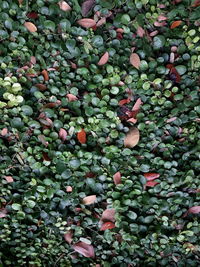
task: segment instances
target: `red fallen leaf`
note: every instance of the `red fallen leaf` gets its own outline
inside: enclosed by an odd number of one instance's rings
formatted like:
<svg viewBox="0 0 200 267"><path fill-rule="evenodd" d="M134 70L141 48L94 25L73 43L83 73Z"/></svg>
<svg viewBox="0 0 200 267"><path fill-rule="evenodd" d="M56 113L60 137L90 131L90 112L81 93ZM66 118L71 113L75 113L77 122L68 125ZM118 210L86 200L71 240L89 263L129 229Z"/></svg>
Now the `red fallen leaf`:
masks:
<svg viewBox="0 0 200 267"><path fill-rule="evenodd" d="M160 177L160 174L158 173L145 173L144 176L148 181L151 181Z"/></svg>
<svg viewBox="0 0 200 267"><path fill-rule="evenodd" d="M8 133L8 129L7 128L3 128L1 131L1 134L2 136L6 136Z"/></svg>
<svg viewBox="0 0 200 267"><path fill-rule="evenodd" d="M65 129L61 128L60 127L59 134L60 139L64 142L66 140L67 136L67 131Z"/></svg>
<svg viewBox="0 0 200 267"><path fill-rule="evenodd" d="M27 17L33 19L37 19L38 18L38 14L36 12L32 11L32 12L27 13Z"/></svg>
<svg viewBox="0 0 200 267"><path fill-rule="evenodd" d="M73 188L71 186L67 186L66 188L66 192L72 192Z"/></svg>
<svg viewBox="0 0 200 267"><path fill-rule="evenodd" d="M49 157L47 152L42 152L43 158L43 160L47 161L51 161L51 159Z"/></svg>
<svg viewBox="0 0 200 267"><path fill-rule="evenodd" d="M41 73L43 76L45 81L48 81L49 80L49 76L47 70L43 70Z"/></svg>
<svg viewBox="0 0 200 267"><path fill-rule="evenodd" d="M149 34L151 38L152 37L153 37L157 35L158 33L158 31L156 30L154 31Z"/></svg>
<svg viewBox="0 0 200 267"><path fill-rule="evenodd" d="M196 7L200 6L200 0L195 0L191 7Z"/></svg>
<svg viewBox="0 0 200 267"><path fill-rule="evenodd" d="M81 131L77 133L77 136L78 140L81 144L85 144L86 142L86 133L84 129L81 130Z"/></svg>
<svg viewBox="0 0 200 267"><path fill-rule="evenodd" d="M85 19L81 19L76 22L81 26L85 28L93 28L91 27L96 26L96 24L95 20L87 18L83 18Z"/></svg>
<svg viewBox="0 0 200 267"><path fill-rule="evenodd" d="M81 7L82 14L84 17L87 16L90 11L93 7L95 3L95 0L88 0L84 1Z"/></svg>
<svg viewBox="0 0 200 267"><path fill-rule="evenodd" d="M43 84L35 84L36 87L41 91L45 91L47 88L47 86Z"/></svg>
<svg viewBox="0 0 200 267"><path fill-rule="evenodd" d="M0 209L0 218L3 218L7 216L7 210L5 208L1 208L3 209Z"/></svg>
<svg viewBox="0 0 200 267"><path fill-rule="evenodd" d="M143 103L141 100L141 98L138 98L132 109L132 111L139 111L140 107Z"/></svg>
<svg viewBox="0 0 200 267"><path fill-rule="evenodd" d="M84 198L83 199L83 204L88 205L89 205L93 204L96 200L96 195L90 195L92 196L88 196Z"/></svg>
<svg viewBox="0 0 200 267"><path fill-rule="evenodd" d="M73 235L72 231L68 231L68 232L64 234L64 238L66 242L67 241L70 245L73 239L72 238Z"/></svg>
<svg viewBox="0 0 200 267"><path fill-rule="evenodd" d="M118 40L122 40L123 39L123 35L119 32L117 34L117 38Z"/></svg>
<svg viewBox="0 0 200 267"><path fill-rule="evenodd" d="M62 103L60 102L62 101L58 100L55 102L51 102L44 105L43 108L53 108L58 106Z"/></svg>
<svg viewBox="0 0 200 267"><path fill-rule="evenodd" d="M49 143L47 142L44 135L38 135L38 138L41 143L47 147Z"/></svg>
<svg viewBox="0 0 200 267"><path fill-rule="evenodd" d="M99 27L106 23L106 19L107 18L103 17L97 22L96 27Z"/></svg>
<svg viewBox="0 0 200 267"><path fill-rule="evenodd" d="M104 210L103 214L102 212L101 221L104 222L115 222L115 209L113 208L109 209Z"/></svg>
<svg viewBox="0 0 200 267"><path fill-rule="evenodd" d="M95 256L95 254L93 246L81 241L72 246L75 251L81 254L86 257L90 258L94 258Z"/></svg>
<svg viewBox="0 0 200 267"><path fill-rule="evenodd" d="M190 208L189 208L187 212L182 216L185 217L189 214L196 214L200 213L200 206L194 206Z"/></svg>
<svg viewBox="0 0 200 267"><path fill-rule="evenodd" d="M158 182L154 181L148 181L145 185L145 187L153 187L158 184L160 184Z"/></svg>
<svg viewBox="0 0 200 267"><path fill-rule="evenodd" d="M70 102L78 100L78 99L75 95L71 94L67 94L67 97L69 101Z"/></svg>
<svg viewBox="0 0 200 267"><path fill-rule="evenodd" d="M93 178L97 175L95 173L89 172L87 173L86 173L85 177Z"/></svg>
<svg viewBox="0 0 200 267"><path fill-rule="evenodd" d="M70 11L72 9L67 2L63 1L59 1L58 4L61 10L66 11Z"/></svg>
<svg viewBox="0 0 200 267"><path fill-rule="evenodd" d="M175 21L171 24L170 29L173 29L179 26L182 22L181 20L177 20L179 21Z"/></svg>
<svg viewBox="0 0 200 267"><path fill-rule="evenodd" d="M106 222L101 226L100 231L104 231L108 229L112 229L115 228L115 224L112 222Z"/></svg>
<svg viewBox="0 0 200 267"><path fill-rule="evenodd" d="M94 31L96 31L97 27L96 25L95 25L91 27L93 30Z"/></svg>
<svg viewBox="0 0 200 267"><path fill-rule="evenodd" d="M137 119L133 118L131 118L126 121L129 122L130 122L134 124L137 122Z"/></svg>
<svg viewBox="0 0 200 267"><path fill-rule="evenodd" d="M145 32L143 28L139 26L137 29L137 34L139 37L143 37L145 34Z"/></svg>
<svg viewBox="0 0 200 267"><path fill-rule="evenodd" d="M140 58L136 53L132 53L130 57L130 62L135 68L139 69L140 65L140 61L141 63Z"/></svg>
<svg viewBox="0 0 200 267"><path fill-rule="evenodd" d="M12 176L4 176L4 177L8 183L10 183L14 182L14 180Z"/></svg>
<svg viewBox="0 0 200 267"><path fill-rule="evenodd" d="M104 65L108 62L109 58L109 53L107 52L105 52L103 56L102 56L97 64L97 65L101 66Z"/></svg>
<svg viewBox="0 0 200 267"><path fill-rule="evenodd" d="M37 27L31 22L25 22L24 25L28 31L32 33L37 31Z"/></svg>
<svg viewBox="0 0 200 267"><path fill-rule="evenodd" d="M130 103L131 100L128 98L127 99L123 99L118 102L118 103L120 106Z"/></svg>
<svg viewBox="0 0 200 267"><path fill-rule="evenodd" d="M121 183L121 174L119 171L113 175L113 179L116 186L117 185Z"/></svg>

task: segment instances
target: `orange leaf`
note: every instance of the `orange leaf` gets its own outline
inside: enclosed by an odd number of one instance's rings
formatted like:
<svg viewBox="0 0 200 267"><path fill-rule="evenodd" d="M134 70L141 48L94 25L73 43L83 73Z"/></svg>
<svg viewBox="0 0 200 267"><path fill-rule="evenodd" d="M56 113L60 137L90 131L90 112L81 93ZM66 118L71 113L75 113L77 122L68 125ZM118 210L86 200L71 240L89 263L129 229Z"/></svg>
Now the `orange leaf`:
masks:
<svg viewBox="0 0 200 267"><path fill-rule="evenodd" d="M83 18L85 19L81 19L76 22L81 26L85 28L91 28L95 26L96 26L96 24L95 20L87 18Z"/></svg>
<svg viewBox="0 0 200 267"><path fill-rule="evenodd" d="M139 69L140 65L140 58L136 53L132 53L130 57L130 62L135 68Z"/></svg>
<svg viewBox="0 0 200 267"><path fill-rule="evenodd" d="M83 204L88 205L93 204L96 200L96 195L90 195L92 196L88 196L84 198L83 199Z"/></svg>
<svg viewBox="0 0 200 267"><path fill-rule="evenodd" d="M101 217L101 221L106 222L115 222L115 209L113 208L109 209L107 209L103 212Z"/></svg>
<svg viewBox="0 0 200 267"><path fill-rule="evenodd" d="M48 81L49 80L49 76L47 70L43 70L41 73L43 76L45 81Z"/></svg>
<svg viewBox="0 0 200 267"><path fill-rule="evenodd" d="M86 257L90 258L94 258L95 256L95 254L93 246L88 244L84 242L80 242L82 241L79 242L74 245L73 244L73 249L77 252L81 254Z"/></svg>
<svg viewBox="0 0 200 267"><path fill-rule="evenodd" d="M113 179L116 186L117 185L121 183L121 174L119 171L113 175Z"/></svg>
<svg viewBox="0 0 200 267"><path fill-rule="evenodd" d="M85 144L86 142L86 134L84 129L81 130L81 131L77 133L77 136L78 140L81 144Z"/></svg>
<svg viewBox="0 0 200 267"><path fill-rule="evenodd" d="M139 141L140 135L139 130L136 128L131 128L127 134L124 140L124 146L130 148L131 148L137 145Z"/></svg>
<svg viewBox="0 0 200 267"><path fill-rule="evenodd" d="M129 99L131 98L126 98L128 99L124 99L120 100L118 104L121 106L127 104L128 102L129 104L131 100Z"/></svg>
<svg viewBox="0 0 200 267"><path fill-rule="evenodd" d="M28 31L32 33L37 31L37 27L31 22L25 22L24 25L27 29Z"/></svg>
<svg viewBox="0 0 200 267"><path fill-rule="evenodd" d="M151 181L160 177L160 174L158 173L145 173L144 176L148 181Z"/></svg>
<svg viewBox="0 0 200 267"><path fill-rule="evenodd" d="M66 11L70 11L71 9L71 8L68 4L67 2L63 1L59 1L58 4L61 10Z"/></svg>
<svg viewBox="0 0 200 267"><path fill-rule="evenodd" d="M8 183L12 183L14 181L12 176L4 176L6 180Z"/></svg>
<svg viewBox="0 0 200 267"><path fill-rule="evenodd" d="M61 128L60 127L59 134L60 139L64 142L66 140L67 136L67 131L65 129Z"/></svg>
<svg viewBox="0 0 200 267"><path fill-rule="evenodd" d="M104 231L108 229L112 229L115 228L115 224L112 222L106 222L101 226L100 231Z"/></svg>
<svg viewBox="0 0 200 267"><path fill-rule="evenodd" d="M181 20L177 20L179 21L175 21L171 24L170 29L173 29L179 26L182 22Z"/></svg>
<svg viewBox="0 0 200 267"><path fill-rule="evenodd" d="M105 52L103 56L102 56L97 64L100 66L104 65L108 62L109 58L109 53L107 52Z"/></svg>

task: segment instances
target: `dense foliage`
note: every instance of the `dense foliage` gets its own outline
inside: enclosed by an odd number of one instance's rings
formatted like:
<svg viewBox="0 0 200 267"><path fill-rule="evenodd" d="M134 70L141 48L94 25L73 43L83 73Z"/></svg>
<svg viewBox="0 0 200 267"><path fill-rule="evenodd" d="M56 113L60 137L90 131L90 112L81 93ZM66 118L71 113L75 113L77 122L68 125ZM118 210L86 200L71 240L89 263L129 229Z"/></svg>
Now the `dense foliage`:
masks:
<svg viewBox="0 0 200 267"><path fill-rule="evenodd" d="M199 122L200 107L199 102L200 80L200 1L180 0L157 1L153 0L88 0L84 1L72 0L65 1L49 0L0 0L0 159L1 181L0 212L0 266L138 266L200 266L200 229L199 225L200 203L200 141Z"/></svg>

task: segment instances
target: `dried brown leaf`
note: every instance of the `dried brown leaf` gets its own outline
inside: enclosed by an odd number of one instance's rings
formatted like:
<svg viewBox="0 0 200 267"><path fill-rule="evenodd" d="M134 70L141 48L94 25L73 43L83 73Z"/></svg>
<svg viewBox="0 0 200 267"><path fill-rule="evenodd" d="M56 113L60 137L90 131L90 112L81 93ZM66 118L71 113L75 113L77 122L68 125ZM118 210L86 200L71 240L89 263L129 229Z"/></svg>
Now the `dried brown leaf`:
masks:
<svg viewBox="0 0 200 267"><path fill-rule="evenodd" d="M132 53L130 57L130 62L135 68L139 69L141 61L140 62L140 58L136 53Z"/></svg>
<svg viewBox="0 0 200 267"><path fill-rule="evenodd" d="M37 27L31 22L25 22L24 25L27 29L28 31L32 33L37 31Z"/></svg>
<svg viewBox="0 0 200 267"><path fill-rule="evenodd" d="M133 127L133 128L130 129L128 133L127 133L125 138L124 141L124 146L130 148L131 148L137 145L139 141L140 135L139 131L138 129Z"/></svg>

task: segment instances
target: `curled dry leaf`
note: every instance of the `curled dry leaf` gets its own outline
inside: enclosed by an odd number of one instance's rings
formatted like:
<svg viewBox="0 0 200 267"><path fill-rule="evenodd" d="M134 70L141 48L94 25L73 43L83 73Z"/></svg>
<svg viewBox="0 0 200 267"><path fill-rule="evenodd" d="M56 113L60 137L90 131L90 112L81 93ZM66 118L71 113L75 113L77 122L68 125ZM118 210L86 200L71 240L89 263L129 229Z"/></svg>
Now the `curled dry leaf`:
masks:
<svg viewBox="0 0 200 267"><path fill-rule="evenodd" d="M41 73L43 76L45 81L48 81L49 79L48 71L47 70L43 70Z"/></svg>
<svg viewBox="0 0 200 267"><path fill-rule="evenodd" d="M1 131L1 134L2 136L6 136L8 133L8 129L7 128L3 128Z"/></svg>
<svg viewBox="0 0 200 267"><path fill-rule="evenodd" d="M140 65L140 61L141 63L140 58L136 53L132 53L130 57L130 62L135 68L139 69Z"/></svg>
<svg viewBox="0 0 200 267"><path fill-rule="evenodd" d="M8 183L10 183L14 182L14 180L12 176L4 176L4 177Z"/></svg>
<svg viewBox="0 0 200 267"><path fill-rule="evenodd" d="M140 135L139 131L138 129L133 127L133 128L130 129L128 133L127 133L125 138L124 141L124 146L130 148L131 148L137 145L139 141Z"/></svg>
<svg viewBox="0 0 200 267"><path fill-rule="evenodd" d="M88 196L84 198L83 199L83 204L88 205L93 204L96 200L96 195L90 195L92 196Z"/></svg>
<svg viewBox="0 0 200 267"><path fill-rule="evenodd" d="M160 177L160 174L158 173L145 173L144 176L148 181L151 181Z"/></svg>
<svg viewBox="0 0 200 267"><path fill-rule="evenodd" d="M107 209L102 213L101 220L103 222L115 222L115 209L113 208L109 209Z"/></svg>
<svg viewBox="0 0 200 267"><path fill-rule="evenodd" d="M60 139L64 142L66 140L67 136L67 131L65 129L61 128L60 127L59 134Z"/></svg>
<svg viewBox="0 0 200 267"><path fill-rule="evenodd" d="M115 224L112 222L107 222L103 223L103 224L100 229L100 231L104 231L108 229L112 229L115 228Z"/></svg>
<svg viewBox="0 0 200 267"><path fill-rule="evenodd" d="M94 258L95 256L95 254L93 246L81 241L79 242L74 245L73 244L73 249L77 252L81 254L86 257L90 258Z"/></svg>
<svg viewBox="0 0 200 267"><path fill-rule="evenodd" d="M104 65L108 62L109 58L109 53L107 52L105 52L103 56L102 56L97 64L100 66Z"/></svg>
<svg viewBox="0 0 200 267"><path fill-rule="evenodd" d="M113 179L116 186L117 185L121 183L121 174L119 171L113 175Z"/></svg>
<svg viewBox="0 0 200 267"><path fill-rule="evenodd" d="M76 22L81 26L85 28L91 28L95 26L96 26L96 24L95 20L87 18L83 18L85 19L81 19Z"/></svg>
<svg viewBox="0 0 200 267"><path fill-rule="evenodd" d="M67 2L63 1L59 1L58 4L61 10L66 11L70 11L71 9L71 8Z"/></svg>
<svg viewBox="0 0 200 267"><path fill-rule="evenodd" d="M31 22L25 22L24 25L28 31L32 33L37 31L37 27Z"/></svg>
<svg viewBox="0 0 200 267"><path fill-rule="evenodd" d="M86 134L84 129L81 130L81 131L77 133L77 136L78 140L81 144L85 144L86 142Z"/></svg>
<svg viewBox="0 0 200 267"><path fill-rule="evenodd" d="M64 238L66 242L67 241L70 245L73 239L72 238L73 235L72 231L68 231L68 232L64 234Z"/></svg>
<svg viewBox="0 0 200 267"><path fill-rule="evenodd" d="M67 94L67 97L69 101L70 102L78 100L78 99L75 95L71 94Z"/></svg>
<svg viewBox="0 0 200 267"><path fill-rule="evenodd" d="M177 20L179 21L175 21L171 24L170 29L173 29L179 26L182 22L181 20Z"/></svg>
<svg viewBox="0 0 200 267"><path fill-rule="evenodd" d="M87 16L90 11L93 7L95 3L95 0L88 0L84 1L81 7L82 14L84 17Z"/></svg>

